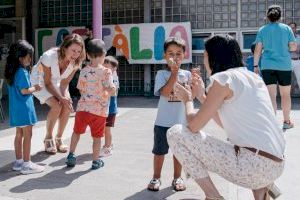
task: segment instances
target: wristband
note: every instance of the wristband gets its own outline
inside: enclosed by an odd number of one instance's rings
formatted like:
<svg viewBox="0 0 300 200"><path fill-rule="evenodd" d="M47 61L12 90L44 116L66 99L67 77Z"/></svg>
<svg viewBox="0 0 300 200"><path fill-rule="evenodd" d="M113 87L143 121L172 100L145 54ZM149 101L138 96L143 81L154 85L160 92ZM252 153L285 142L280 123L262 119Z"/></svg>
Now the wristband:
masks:
<svg viewBox="0 0 300 200"><path fill-rule="evenodd" d="M258 65L254 65L254 69L256 67L258 67Z"/></svg>

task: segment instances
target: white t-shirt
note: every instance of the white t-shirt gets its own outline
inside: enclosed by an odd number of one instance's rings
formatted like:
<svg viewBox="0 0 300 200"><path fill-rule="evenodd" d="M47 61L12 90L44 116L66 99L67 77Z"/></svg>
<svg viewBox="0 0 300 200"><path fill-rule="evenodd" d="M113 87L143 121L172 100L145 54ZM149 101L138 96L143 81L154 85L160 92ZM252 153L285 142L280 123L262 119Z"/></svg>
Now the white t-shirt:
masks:
<svg viewBox="0 0 300 200"><path fill-rule="evenodd" d="M47 90L44 83L44 74L42 70L42 68L40 64L41 63L45 66L51 68L51 81L54 86L57 90L59 92L60 92L60 88L59 90L61 80L66 78L72 73L73 69L73 64L70 63L67 68L63 73L64 74L60 74L58 55L58 48L53 48L43 53L43 54L40 58L37 64L33 67L30 78L31 80L32 85L34 85L38 84L42 86L42 90L34 93L34 96L38 98L39 99L41 103L45 103L46 100L53 96Z"/></svg>
<svg viewBox="0 0 300 200"><path fill-rule="evenodd" d="M210 77L210 83L207 90L211 87L214 81L216 81L223 86L227 84L233 92L233 97L224 101L224 103L218 111L221 121L231 143L243 147L252 147L267 152L280 158L283 156L285 148L285 141L283 132L276 118L268 91L266 85L260 77L254 73L249 71L244 66L239 68L236 68L217 73Z"/></svg>

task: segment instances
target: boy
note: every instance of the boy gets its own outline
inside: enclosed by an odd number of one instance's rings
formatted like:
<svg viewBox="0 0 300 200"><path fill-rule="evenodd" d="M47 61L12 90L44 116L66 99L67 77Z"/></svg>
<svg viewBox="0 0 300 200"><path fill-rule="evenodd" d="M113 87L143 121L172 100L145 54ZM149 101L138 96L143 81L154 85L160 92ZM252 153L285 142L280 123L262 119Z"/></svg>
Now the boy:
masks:
<svg viewBox="0 0 300 200"><path fill-rule="evenodd" d="M180 69L180 67L185 55L185 41L179 38L171 37L164 42L164 57L167 62L167 69L158 71L155 80L154 95L160 96L157 115L154 128L154 146L152 152L154 155L154 172L153 177L148 186L148 190L154 191L158 191L161 184L160 178L161 176L161 172L164 160L164 155L168 153L169 146L167 142L166 133L169 128L176 124L182 124L186 123L185 110L183 103L179 101L174 93L173 88L177 82L186 85L191 81L191 73L188 71ZM172 185L175 191L182 191L186 189L183 179L181 177L181 166L177 159L173 156L174 164L174 178L172 182Z"/></svg>
<svg viewBox="0 0 300 200"><path fill-rule="evenodd" d="M106 117L105 137L105 143L103 147L100 152L100 157L104 157L112 155L113 151L111 128L112 127L114 127L115 120L117 112L117 92L115 94L110 97L109 112L107 119ZM113 82L117 91L118 90L119 86L119 81L118 76L116 71L118 66L118 61L112 56L106 56L105 59L103 66L107 68L112 70L113 78Z"/></svg>
<svg viewBox="0 0 300 200"><path fill-rule="evenodd" d="M81 70L77 86L81 94L81 97L77 106L77 110L75 118L74 131L72 135L69 155L68 155L66 163L68 167L74 167L76 164L76 158L74 153L81 134L85 133L87 125L91 130L91 134L93 138L93 160L91 169L97 169L104 166L104 162L99 157L101 142L101 137L103 137L109 102L110 95L115 92L115 87L112 80L112 71L102 66L105 56L105 49L104 42L99 39L92 39L87 46L87 55L91 62L85 68Z"/></svg>

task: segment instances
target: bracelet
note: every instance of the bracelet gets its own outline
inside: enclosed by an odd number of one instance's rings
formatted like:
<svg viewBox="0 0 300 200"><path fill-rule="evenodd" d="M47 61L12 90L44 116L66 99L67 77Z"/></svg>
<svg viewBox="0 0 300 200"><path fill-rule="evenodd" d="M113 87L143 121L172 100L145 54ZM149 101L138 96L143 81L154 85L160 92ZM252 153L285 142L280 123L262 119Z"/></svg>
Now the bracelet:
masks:
<svg viewBox="0 0 300 200"><path fill-rule="evenodd" d="M254 65L254 69L256 67L258 67L258 65Z"/></svg>

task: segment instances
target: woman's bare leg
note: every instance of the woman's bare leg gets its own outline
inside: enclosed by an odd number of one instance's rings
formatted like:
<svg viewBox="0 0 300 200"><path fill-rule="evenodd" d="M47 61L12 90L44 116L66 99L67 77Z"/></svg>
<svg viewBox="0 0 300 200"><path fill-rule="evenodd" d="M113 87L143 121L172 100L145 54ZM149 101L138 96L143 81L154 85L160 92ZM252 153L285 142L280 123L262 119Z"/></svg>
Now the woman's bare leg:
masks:
<svg viewBox="0 0 300 200"><path fill-rule="evenodd" d="M269 85L267 85L267 86L269 93L272 103L275 114L276 114L277 108L276 96L277 92L277 85L273 84Z"/></svg>
<svg viewBox="0 0 300 200"><path fill-rule="evenodd" d="M208 176L209 177L202 178L195 180L196 182L201 188L204 192L206 196L206 197L214 199L212 198L220 198L221 196L217 189L213 183L210 177Z"/></svg>
<svg viewBox="0 0 300 200"><path fill-rule="evenodd" d="M268 188L259 188L261 189L252 190L255 200L265 200L265 196L268 190L266 189Z"/></svg>
<svg viewBox="0 0 300 200"><path fill-rule="evenodd" d="M290 94L291 86L279 86L281 98L281 105L283 113L284 121L289 121L290 119L291 103L291 96Z"/></svg>
<svg viewBox="0 0 300 200"><path fill-rule="evenodd" d="M50 107L50 111L48 113L47 118L47 122L46 126L47 130L46 137L44 138L48 139L52 139L53 135L52 137L53 130L57 120L59 117L61 113L62 107L58 100L57 101L54 97L50 97L46 102L49 107Z"/></svg>
<svg viewBox="0 0 300 200"><path fill-rule="evenodd" d="M62 106L62 107L58 120L58 131L56 136L57 138L61 138L65 129L66 126L68 122L71 111L65 106Z"/></svg>

